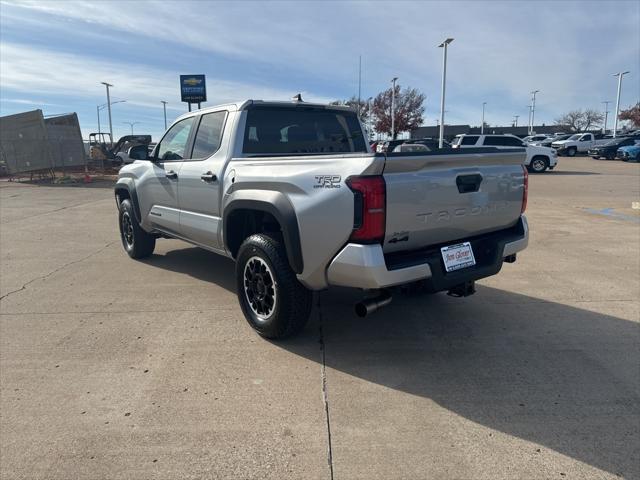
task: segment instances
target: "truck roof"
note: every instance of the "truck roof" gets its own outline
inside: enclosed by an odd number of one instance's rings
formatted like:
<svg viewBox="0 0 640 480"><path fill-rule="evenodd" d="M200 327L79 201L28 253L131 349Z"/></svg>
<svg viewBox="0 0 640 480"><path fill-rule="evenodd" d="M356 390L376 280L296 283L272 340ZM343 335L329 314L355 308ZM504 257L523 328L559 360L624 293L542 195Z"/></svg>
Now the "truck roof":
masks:
<svg viewBox="0 0 640 480"><path fill-rule="evenodd" d="M355 108L344 105L336 105L293 100L286 101L270 100L248 99L211 106L210 106L182 114L175 120L186 118L191 115L199 114L217 111L223 109L229 109L230 107L234 110L239 111L248 109L251 105L270 106L298 106L296 105L307 106L325 108L338 110L351 111L355 112Z"/></svg>

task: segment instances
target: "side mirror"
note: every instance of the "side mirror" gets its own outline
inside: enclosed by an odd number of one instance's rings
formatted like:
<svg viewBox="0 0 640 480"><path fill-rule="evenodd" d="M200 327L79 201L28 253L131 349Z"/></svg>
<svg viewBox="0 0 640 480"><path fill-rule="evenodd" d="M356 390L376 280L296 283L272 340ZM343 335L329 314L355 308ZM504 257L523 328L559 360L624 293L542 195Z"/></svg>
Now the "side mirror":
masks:
<svg viewBox="0 0 640 480"><path fill-rule="evenodd" d="M148 160L149 158L147 145L137 145L128 149L128 154L129 158L133 160Z"/></svg>

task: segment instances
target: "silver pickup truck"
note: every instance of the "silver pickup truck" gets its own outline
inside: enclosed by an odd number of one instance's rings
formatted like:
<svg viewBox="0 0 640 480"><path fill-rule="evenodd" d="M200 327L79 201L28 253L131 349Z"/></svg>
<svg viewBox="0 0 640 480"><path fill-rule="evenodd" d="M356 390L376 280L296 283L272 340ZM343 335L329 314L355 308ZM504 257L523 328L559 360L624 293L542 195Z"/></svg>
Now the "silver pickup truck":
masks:
<svg viewBox="0 0 640 480"><path fill-rule="evenodd" d="M525 215L528 181L524 149L500 150L488 148L412 153L371 153L356 113L345 107L295 102L269 102L250 100L186 113L173 123L150 155L144 145L128 150L134 162L121 168L115 189L122 243L130 257L137 259L152 255L157 238L177 238L236 260L237 296L246 319L259 334L269 338L281 338L302 330L310 314L313 292L335 285L365 290L364 299L356 304L356 313L363 316L390 302L392 287L418 284L428 291L446 291L457 297L473 293L475 280L498 273L504 262L515 262L517 252L528 246L528 227Z"/></svg>

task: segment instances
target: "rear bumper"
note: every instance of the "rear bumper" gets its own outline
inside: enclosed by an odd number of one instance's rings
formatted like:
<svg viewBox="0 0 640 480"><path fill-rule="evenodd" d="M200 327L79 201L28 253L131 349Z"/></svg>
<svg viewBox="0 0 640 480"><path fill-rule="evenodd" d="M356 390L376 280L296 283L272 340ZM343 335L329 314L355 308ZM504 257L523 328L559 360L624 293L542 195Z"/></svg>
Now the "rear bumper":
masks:
<svg viewBox="0 0 640 480"><path fill-rule="evenodd" d="M500 271L504 258L525 249L528 244L528 224L524 214L513 228L465 239L452 240L446 244L452 244L467 240L471 243L477 263L475 266L446 274L440 252L441 245L432 246L422 250L384 255L381 245L364 245L348 243L334 258L327 269L327 278L330 285L343 286L367 289L376 289L405 284L424 279L433 291L445 290L464 282L475 280L493 275Z"/></svg>

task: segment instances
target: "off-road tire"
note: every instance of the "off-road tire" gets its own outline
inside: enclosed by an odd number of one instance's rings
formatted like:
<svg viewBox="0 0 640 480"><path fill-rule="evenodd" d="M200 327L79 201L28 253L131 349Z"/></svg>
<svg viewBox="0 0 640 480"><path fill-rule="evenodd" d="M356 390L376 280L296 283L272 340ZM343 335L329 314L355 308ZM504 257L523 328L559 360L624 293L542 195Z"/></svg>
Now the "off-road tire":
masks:
<svg viewBox="0 0 640 480"><path fill-rule="evenodd" d="M266 338L275 339L285 338L301 331L307 323L312 307L312 293L299 282L289 264L282 239L279 234L256 234L247 238L239 248L236 264L236 276L238 300L246 320L257 333ZM265 286L270 284L273 295L273 309L269 311L269 302L263 303L264 297L272 294L265 292ZM263 270L258 275L257 281L254 274L256 268ZM258 283L262 283L262 290L260 292ZM254 300L251 304L249 298ZM272 277L270 283L268 277Z"/></svg>
<svg viewBox="0 0 640 480"><path fill-rule="evenodd" d="M530 173L543 173L549 166L549 161L547 157L540 156L536 156L532 158L530 163L527 167Z"/></svg>
<svg viewBox="0 0 640 480"><path fill-rule="evenodd" d="M134 259L139 259L147 257L153 253L155 246L156 238L142 229L138 223L130 199L125 199L120 203L119 210L119 224L121 240L124 248L128 255Z"/></svg>

